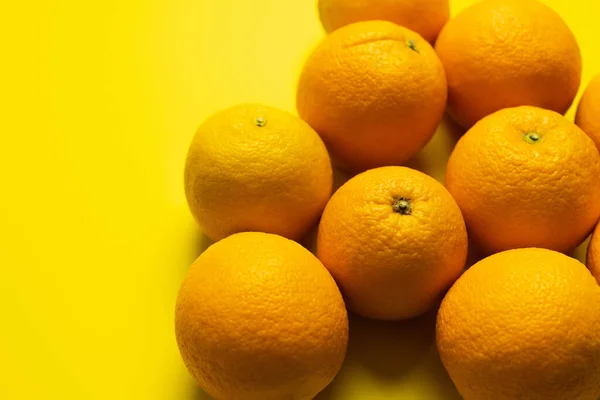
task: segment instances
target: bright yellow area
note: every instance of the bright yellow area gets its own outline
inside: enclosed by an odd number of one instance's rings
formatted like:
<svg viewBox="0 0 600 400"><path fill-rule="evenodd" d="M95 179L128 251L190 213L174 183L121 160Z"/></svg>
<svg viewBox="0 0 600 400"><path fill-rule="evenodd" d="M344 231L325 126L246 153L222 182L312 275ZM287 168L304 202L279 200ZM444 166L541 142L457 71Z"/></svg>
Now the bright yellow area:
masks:
<svg viewBox="0 0 600 400"><path fill-rule="evenodd" d="M110 0L100 1L34 0L26 2L4 2L0 16L0 121L2 140L0 147L0 294L2 317L0 332L0 399L206 400L192 383L179 358L173 332L173 307L178 286L189 264L207 244L188 214L182 188L182 169L186 148L197 125L212 112L233 103L257 101L293 111L295 79L304 58L321 35L313 1L246 0ZM381 324L355 319L349 358L337 381L320 399L457 399L434 350L431 316L401 324ZM584 53L585 82L600 69L598 48L600 4L593 2L547 0L573 27ZM447 129L442 129L415 165L440 178L450 142ZM474 0L453 0L453 13Z"/></svg>

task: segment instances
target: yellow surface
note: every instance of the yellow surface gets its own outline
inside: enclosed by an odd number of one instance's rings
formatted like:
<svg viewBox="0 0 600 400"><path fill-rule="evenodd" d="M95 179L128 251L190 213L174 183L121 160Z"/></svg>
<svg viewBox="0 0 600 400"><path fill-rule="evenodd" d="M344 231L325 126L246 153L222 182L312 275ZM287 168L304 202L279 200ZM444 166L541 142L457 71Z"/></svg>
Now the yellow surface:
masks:
<svg viewBox="0 0 600 400"><path fill-rule="evenodd" d="M0 399L61 399L194 400L207 399L192 383L180 360L173 335L173 307L178 286L189 264L207 244L187 210L182 189L182 168L188 144L197 125L212 112L235 103L251 101L262 102L293 111L295 81L303 59L322 34L312 1L246 0L110 0L91 2L34 0L29 2L4 2L0 16L0 91L1 95L0 197L0 292L2 319L0 330ZM339 377L319 399L458 399L434 351L433 314L412 322L390 324L353 319L349 357ZM576 33L584 55L584 82L600 69L600 57L597 52L600 4L594 2L547 0L564 17ZM441 179L446 155L454 140L450 129L442 128L413 165ZM453 14L474 0L452 1Z"/></svg>

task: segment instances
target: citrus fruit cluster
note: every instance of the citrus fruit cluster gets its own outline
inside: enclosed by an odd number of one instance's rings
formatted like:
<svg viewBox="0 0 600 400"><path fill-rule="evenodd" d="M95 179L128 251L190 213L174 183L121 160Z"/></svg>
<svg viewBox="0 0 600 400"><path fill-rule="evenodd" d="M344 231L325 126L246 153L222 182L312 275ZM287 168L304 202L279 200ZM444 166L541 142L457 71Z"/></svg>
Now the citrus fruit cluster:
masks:
<svg viewBox="0 0 600 400"><path fill-rule="evenodd" d="M591 237L586 266L567 255L593 231L600 216L600 77L591 82L579 105L575 124L563 116L573 102L581 82L582 59L575 36L558 14L538 0L480 0L450 20L448 0L320 0L317 7L327 35L315 48L302 69L297 88L297 116L266 105L240 104L213 115L200 126L191 144L185 166L185 190L190 210L206 235L216 242L194 262L180 289L176 309L176 338L185 364L200 386L217 400L265 400L312 399L332 381L344 362L349 333L347 309L368 318L387 320L412 319L438 306L437 347L447 372L465 400L596 400L600 395L600 285L600 232ZM446 113L466 131L450 154L444 185L423 173L403 166L427 144ZM488 256L465 271L469 242ZM335 169L356 175L333 192ZM318 227L314 254L300 244L313 228Z"/></svg>

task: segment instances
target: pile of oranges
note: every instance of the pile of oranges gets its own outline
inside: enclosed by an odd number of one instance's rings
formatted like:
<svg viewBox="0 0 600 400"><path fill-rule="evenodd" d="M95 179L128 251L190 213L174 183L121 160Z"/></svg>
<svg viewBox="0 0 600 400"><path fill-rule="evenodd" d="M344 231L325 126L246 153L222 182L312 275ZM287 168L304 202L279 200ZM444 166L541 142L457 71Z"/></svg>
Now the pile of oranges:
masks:
<svg viewBox="0 0 600 400"><path fill-rule="evenodd" d="M265 400L312 399L332 381L344 362L349 333L347 309L367 318L390 320L411 319L439 306L436 330L437 348L448 373L464 400L598 400L600 389L600 233L592 235L586 266L566 255L590 236L600 217L600 77L591 82L577 110L576 124L563 117L580 87L582 60L576 38L558 14L537 0L481 0L449 20L448 0L319 0L319 13L327 35L306 61L297 86L298 117L265 105L238 105L215 114L200 126L191 144L185 167L185 190L191 212L207 236L216 242L194 262L180 289L176 309L176 336L183 360L198 384L216 400ZM432 137L446 111L465 131L452 152L443 185L422 172L404 166ZM488 256L465 271L468 247L471 242ZM313 253L300 244L317 224L316 248ZM354 176L334 191L334 169Z"/></svg>

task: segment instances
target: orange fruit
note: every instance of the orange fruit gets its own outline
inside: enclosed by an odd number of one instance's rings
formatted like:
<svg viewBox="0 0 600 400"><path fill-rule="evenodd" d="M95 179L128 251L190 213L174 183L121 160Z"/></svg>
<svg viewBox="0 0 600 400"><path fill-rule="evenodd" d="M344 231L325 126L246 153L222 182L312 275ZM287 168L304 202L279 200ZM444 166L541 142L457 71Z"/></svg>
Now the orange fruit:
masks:
<svg viewBox="0 0 600 400"><path fill-rule="evenodd" d="M596 227L592 235L588 246L587 253L587 260L586 262L587 266L597 280L600 285L600 233L599 223Z"/></svg>
<svg viewBox="0 0 600 400"><path fill-rule="evenodd" d="M574 124L555 112L534 107L524 106L499 111L481 120L459 140L449 160L446 175L446 186L462 210L470 235L487 253L523 247L540 247L565 252L574 248L582 242L592 230L600 215L600 156L592 140Z"/></svg>
<svg viewBox="0 0 600 400"><path fill-rule="evenodd" d="M205 121L199 128L190 146L185 167L185 192L192 213L206 234L213 240L218 240L236 232L249 231L258 231L278 234L296 240L302 238L317 221L332 192L332 168L327 150L319 136L303 121L289 113L268 106L247 104L236 106L217 113Z"/></svg>
<svg viewBox="0 0 600 400"><path fill-rule="evenodd" d="M537 0L483 0L462 11L443 28L436 43L436 50L445 68L448 81L448 108L451 115L461 126L468 127L487 115L504 108L526 105L537 106L562 113L566 112L576 95L580 84L582 65L580 50L573 33L557 13Z"/></svg>
<svg viewBox="0 0 600 400"><path fill-rule="evenodd" d="M591 80L584 93L578 107L575 122L584 132L590 136L595 143L596 147L600 149L600 75L597 75Z"/></svg>
<svg viewBox="0 0 600 400"><path fill-rule="evenodd" d="M304 67L298 84L297 103L299 115L319 133L327 145L335 161L344 168L358 171L380 166L398 164L407 160L422 148L433 134L444 113L447 89L443 68L430 44L414 32L386 21L369 21L348 25L339 29L324 39L308 59Z"/></svg>
<svg viewBox="0 0 600 400"><path fill-rule="evenodd" d="M319 227L317 241L317 256L331 273L339 285L350 309L365 317L388 320L405 319L421 315L434 306L444 291L456 280L463 270L467 253L467 237L465 225L458 206L443 186L432 178L420 172L404 167L384 167L364 172L349 180L332 197L325 209Z"/></svg>
<svg viewBox="0 0 600 400"><path fill-rule="evenodd" d="M585 267L578 261L551 250L529 248L512 250L496 254L481 261L469 269L454 285L443 300L437 319L437 346L444 365L464 400L512 400L519 399L542 400L596 400L600 393L600 288Z"/></svg>
<svg viewBox="0 0 600 400"><path fill-rule="evenodd" d="M233 235L213 245L194 262L181 287L177 301L175 322L177 342L185 364L200 386L217 400L252 400L311 399L331 382L341 367L345 355L348 338L348 321L343 299L333 279L317 258L297 243L273 234L247 232Z"/></svg>
<svg viewBox="0 0 600 400"><path fill-rule="evenodd" d="M319 0L318 7L321 21L326 31L331 32L343 26L356 22L372 20L387 20L408 28L418 33L427 41L434 42L437 36L449 17L449 0L431 0L425 1L403 0Z"/></svg>

